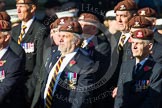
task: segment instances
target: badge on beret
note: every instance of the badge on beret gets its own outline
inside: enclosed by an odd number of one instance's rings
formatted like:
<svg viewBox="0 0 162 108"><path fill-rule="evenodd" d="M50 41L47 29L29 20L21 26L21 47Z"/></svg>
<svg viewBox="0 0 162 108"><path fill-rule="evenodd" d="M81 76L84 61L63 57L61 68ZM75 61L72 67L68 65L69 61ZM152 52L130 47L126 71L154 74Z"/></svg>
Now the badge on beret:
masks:
<svg viewBox="0 0 162 108"><path fill-rule="evenodd" d="M70 24L67 29L68 30L72 30L72 26Z"/></svg>
<svg viewBox="0 0 162 108"><path fill-rule="evenodd" d="M136 37L139 38L143 38L144 37L142 32L140 30L138 33L137 31Z"/></svg>
<svg viewBox="0 0 162 108"><path fill-rule="evenodd" d="M79 17L80 20L84 20L85 19L84 15L83 15Z"/></svg>
<svg viewBox="0 0 162 108"><path fill-rule="evenodd" d="M146 15L146 11L142 10L140 15Z"/></svg>
<svg viewBox="0 0 162 108"><path fill-rule="evenodd" d="M66 82L71 89L76 89L77 79L77 73L75 72L65 72L65 84Z"/></svg>
<svg viewBox="0 0 162 108"><path fill-rule="evenodd" d="M140 23L139 22L135 22L134 27L140 27Z"/></svg>
<svg viewBox="0 0 162 108"><path fill-rule="evenodd" d="M125 10L126 9L125 5L121 5L119 10Z"/></svg>
<svg viewBox="0 0 162 108"><path fill-rule="evenodd" d="M61 19L59 24L61 25L65 23L64 20L65 19Z"/></svg>
<svg viewBox="0 0 162 108"><path fill-rule="evenodd" d="M0 82L2 82L5 77L5 73L4 70L1 70L0 73Z"/></svg>

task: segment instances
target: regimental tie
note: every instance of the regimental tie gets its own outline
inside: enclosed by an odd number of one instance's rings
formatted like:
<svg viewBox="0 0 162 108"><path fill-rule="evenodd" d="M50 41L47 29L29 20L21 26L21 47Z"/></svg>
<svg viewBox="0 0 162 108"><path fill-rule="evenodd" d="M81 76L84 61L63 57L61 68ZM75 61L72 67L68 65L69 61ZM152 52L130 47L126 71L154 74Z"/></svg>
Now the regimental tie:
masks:
<svg viewBox="0 0 162 108"><path fill-rule="evenodd" d="M24 25L23 24L20 35L18 39L18 44L20 44L22 40L24 33L25 35L25 29L28 27Z"/></svg>
<svg viewBox="0 0 162 108"><path fill-rule="evenodd" d="M124 42L126 38L126 36L124 35L122 35L119 42L118 46L119 50L122 50L124 43Z"/></svg>
<svg viewBox="0 0 162 108"><path fill-rule="evenodd" d="M45 107L47 108L51 108L52 104L52 94L54 87L57 76L62 62L65 57L60 57L59 61L58 61L54 70L54 73L50 82L48 89L46 98L46 102Z"/></svg>

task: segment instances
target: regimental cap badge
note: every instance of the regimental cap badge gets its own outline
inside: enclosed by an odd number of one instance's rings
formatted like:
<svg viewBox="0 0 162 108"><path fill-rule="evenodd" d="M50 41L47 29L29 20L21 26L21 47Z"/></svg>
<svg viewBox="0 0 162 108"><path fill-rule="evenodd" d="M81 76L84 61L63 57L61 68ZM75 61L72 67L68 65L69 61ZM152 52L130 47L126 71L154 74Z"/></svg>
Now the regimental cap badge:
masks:
<svg viewBox="0 0 162 108"><path fill-rule="evenodd" d="M135 22L134 27L140 27L140 23L139 22Z"/></svg>
<svg viewBox="0 0 162 108"><path fill-rule="evenodd" d="M136 37L139 38L143 38L144 36L142 32L140 30L138 33L137 31Z"/></svg>
<svg viewBox="0 0 162 108"><path fill-rule="evenodd" d="M85 16L83 15L79 17L79 20L84 20L85 18Z"/></svg>
<svg viewBox="0 0 162 108"><path fill-rule="evenodd" d="M126 9L125 5L121 5L119 10L126 10Z"/></svg>
<svg viewBox="0 0 162 108"><path fill-rule="evenodd" d="M144 10L142 10L140 14L141 15L146 15L146 11Z"/></svg>
<svg viewBox="0 0 162 108"><path fill-rule="evenodd" d="M61 19L59 24L62 25L65 23L64 19Z"/></svg>
<svg viewBox="0 0 162 108"><path fill-rule="evenodd" d="M73 30L71 25L70 24L67 28L67 30L73 31L71 30Z"/></svg>

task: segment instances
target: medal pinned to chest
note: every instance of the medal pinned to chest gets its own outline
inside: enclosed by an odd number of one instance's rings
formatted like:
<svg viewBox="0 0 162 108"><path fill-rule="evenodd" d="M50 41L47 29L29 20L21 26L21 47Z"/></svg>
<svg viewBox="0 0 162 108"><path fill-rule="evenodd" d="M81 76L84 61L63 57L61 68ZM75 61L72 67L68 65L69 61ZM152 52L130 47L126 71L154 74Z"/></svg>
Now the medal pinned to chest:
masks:
<svg viewBox="0 0 162 108"><path fill-rule="evenodd" d="M71 87L69 88L74 90L75 88L76 90L77 78L77 73L75 72L65 72L65 83L69 85L67 86Z"/></svg>
<svg viewBox="0 0 162 108"><path fill-rule="evenodd" d="M25 53L33 53L34 51L34 43L28 42L30 43L21 43L22 48L25 50Z"/></svg>

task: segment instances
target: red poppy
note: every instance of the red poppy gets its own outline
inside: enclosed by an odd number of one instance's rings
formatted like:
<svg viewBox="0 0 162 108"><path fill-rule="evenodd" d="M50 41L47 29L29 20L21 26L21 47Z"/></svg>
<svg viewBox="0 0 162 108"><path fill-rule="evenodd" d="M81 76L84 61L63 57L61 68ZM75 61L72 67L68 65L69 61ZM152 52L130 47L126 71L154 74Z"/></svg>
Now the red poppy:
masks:
<svg viewBox="0 0 162 108"><path fill-rule="evenodd" d="M70 62L70 66L72 66L77 63L76 62L75 60L71 60Z"/></svg>
<svg viewBox="0 0 162 108"><path fill-rule="evenodd" d="M147 66L145 66L144 69L144 71L147 71L151 69L151 67Z"/></svg>
<svg viewBox="0 0 162 108"><path fill-rule="evenodd" d="M0 66L3 66L6 61L7 60L1 60L0 62Z"/></svg>

